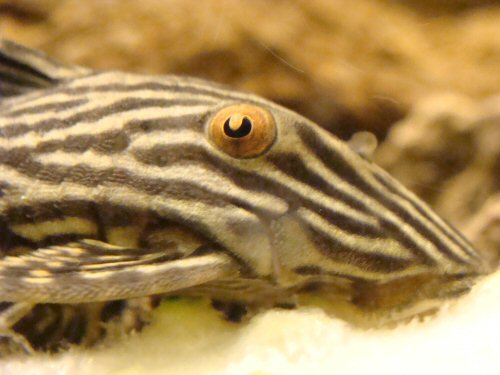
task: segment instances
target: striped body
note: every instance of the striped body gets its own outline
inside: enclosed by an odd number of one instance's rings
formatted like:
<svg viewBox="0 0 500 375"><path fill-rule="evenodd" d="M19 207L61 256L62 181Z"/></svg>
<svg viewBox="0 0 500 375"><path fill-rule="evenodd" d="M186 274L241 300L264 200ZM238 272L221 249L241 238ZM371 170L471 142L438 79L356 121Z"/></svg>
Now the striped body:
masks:
<svg viewBox="0 0 500 375"><path fill-rule="evenodd" d="M4 57L4 67L21 72L19 81L9 80L3 92L16 94L0 100L0 252L9 262L0 265L0 286L3 272L11 278L18 257L79 240L95 240L129 249L161 254L161 261L185 260L206 253L225 254L238 265L237 276L191 286L186 291L229 300L260 301L258 286L245 293L245 288L254 285L267 285L278 297L295 293L313 283L341 287L351 303L363 309L407 307L424 299L437 299L468 288L470 279L486 271L483 261L467 241L435 214L422 202L381 169L352 150L348 145L299 115L258 97L233 91L205 81L177 76L154 77L114 72L97 73L80 69L50 81L49 74L39 74L36 89L22 92L27 85L21 74L32 77L34 72ZM271 148L258 157L238 159L221 152L207 137L206 124L220 109L234 103L247 103L264 108L272 114L276 123L277 137ZM32 289L23 290L23 283L38 283L33 278L43 276L43 284L58 283L50 277L67 264L51 260L48 252L42 269L30 257L31 271L19 277L15 288L5 289L0 300L17 302L30 297ZM35 303L65 303L96 302L75 295L74 299L38 298ZM99 282L113 283L113 271L111 267ZM385 287L396 298L379 297ZM79 259L77 250L67 256ZM148 277L136 272L134 277ZM146 290L141 295L154 294Z"/></svg>

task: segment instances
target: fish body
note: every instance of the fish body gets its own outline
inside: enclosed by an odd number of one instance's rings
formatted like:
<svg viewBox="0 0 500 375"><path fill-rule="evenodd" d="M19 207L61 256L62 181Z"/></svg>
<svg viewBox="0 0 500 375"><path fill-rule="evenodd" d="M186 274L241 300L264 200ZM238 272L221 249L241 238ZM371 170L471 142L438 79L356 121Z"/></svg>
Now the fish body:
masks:
<svg viewBox="0 0 500 375"><path fill-rule="evenodd" d="M115 301L167 294L205 295L217 300L270 307L312 288L338 293L351 305L362 311L400 312L427 301L441 301L469 289L473 281L488 270L477 251L429 207L362 154L307 119L270 101L202 80L177 76L149 76L119 72L99 72L60 65L40 53L3 40L0 47L0 301L9 302L4 319L5 331L14 327L26 335L43 313L41 306L108 306ZM9 314L15 306L25 306Z"/></svg>

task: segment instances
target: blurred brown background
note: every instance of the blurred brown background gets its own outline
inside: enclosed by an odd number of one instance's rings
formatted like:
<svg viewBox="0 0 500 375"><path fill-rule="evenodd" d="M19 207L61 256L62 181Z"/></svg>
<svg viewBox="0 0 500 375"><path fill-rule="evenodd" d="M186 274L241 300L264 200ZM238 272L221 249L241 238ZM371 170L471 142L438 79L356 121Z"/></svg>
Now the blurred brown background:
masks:
<svg viewBox="0 0 500 375"><path fill-rule="evenodd" d="M59 60L101 69L116 69L152 73L176 73L194 75L229 84L238 89L254 92L296 110L344 139L362 128L372 131L383 141L376 156L376 160L462 230L479 247L494 259L500 252L500 1L488 0L140 0L0 0L0 35L43 50Z"/></svg>

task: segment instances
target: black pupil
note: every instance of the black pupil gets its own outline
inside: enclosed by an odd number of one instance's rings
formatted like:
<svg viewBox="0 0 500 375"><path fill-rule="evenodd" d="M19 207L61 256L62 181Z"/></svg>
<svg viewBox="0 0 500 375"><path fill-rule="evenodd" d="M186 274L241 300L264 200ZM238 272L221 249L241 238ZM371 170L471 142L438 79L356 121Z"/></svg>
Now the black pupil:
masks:
<svg viewBox="0 0 500 375"><path fill-rule="evenodd" d="M230 122L231 118L229 118L225 121L224 126L224 133L228 136L234 138L241 138L246 136L250 133L252 128L252 124L251 120L244 116L241 122L241 123L237 129L233 130L230 126Z"/></svg>

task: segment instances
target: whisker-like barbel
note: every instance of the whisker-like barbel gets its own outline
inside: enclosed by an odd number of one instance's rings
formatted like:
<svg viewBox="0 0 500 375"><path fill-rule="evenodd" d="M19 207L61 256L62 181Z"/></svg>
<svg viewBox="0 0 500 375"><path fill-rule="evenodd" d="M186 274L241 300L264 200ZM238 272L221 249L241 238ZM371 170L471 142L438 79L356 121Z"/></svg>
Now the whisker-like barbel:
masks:
<svg viewBox="0 0 500 375"><path fill-rule="evenodd" d="M398 317L467 291L476 278L489 270L474 248L425 204L366 157L374 144L363 146L361 136L351 146L296 113L254 95L237 92L213 83L188 77L168 76L153 77L119 72L95 72L84 68L63 66L40 53L4 40L0 42L0 301L11 304L0 315L0 330L26 347L16 330L33 343L43 336L48 338L38 347L57 346L63 341L80 342L86 333L80 322L85 303L121 315L115 301L161 294L201 295L228 303L241 303L255 308L270 307L321 284L321 291L341 292L354 311ZM51 327L36 324L46 313L61 314L58 304L79 317Z"/></svg>

